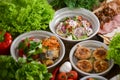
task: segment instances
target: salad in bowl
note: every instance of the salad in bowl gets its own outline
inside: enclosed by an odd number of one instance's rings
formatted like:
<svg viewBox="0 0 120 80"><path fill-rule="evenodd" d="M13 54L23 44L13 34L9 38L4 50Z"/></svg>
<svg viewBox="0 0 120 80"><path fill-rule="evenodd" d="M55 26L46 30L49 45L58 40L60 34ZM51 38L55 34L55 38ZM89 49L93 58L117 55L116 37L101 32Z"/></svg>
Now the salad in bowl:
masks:
<svg viewBox="0 0 120 80"><path fill-rule="evenodd" d="M13 57L17 62L19 57L25 58L28 62L34 61L33 60L37 61L42 64L44 64L49 68L56 66L63 58L65 53L65 48L63 43L61 39L60 39L55 35L52 33L45 31L29 31L31 32L27 32L22 34L15 39L12 44L10 49L12 57Z"/></svg>
<svg viewBox="0 0 120 80"><path fill-rule="evenodd" d="M56 27L56 33L61 36L70 40L77 40L86 38L92 34L93 32L92 26L90 22L82 17L83 16L73 16L71 17L66 17L61 20Z"/></svg>
<svg viewBox="0 0 120 80"><path fill-rule="evenodd" d="M51 31L52 32L62 39L62 40L70 42L76 42L86 40L91 38L96 35L99 29L100 25L99 21L95 14L88 10L83 8L70 9L66 7L67 8L63 8L56 11L54 17L50 23L49 22L49 27Z"/></svg>

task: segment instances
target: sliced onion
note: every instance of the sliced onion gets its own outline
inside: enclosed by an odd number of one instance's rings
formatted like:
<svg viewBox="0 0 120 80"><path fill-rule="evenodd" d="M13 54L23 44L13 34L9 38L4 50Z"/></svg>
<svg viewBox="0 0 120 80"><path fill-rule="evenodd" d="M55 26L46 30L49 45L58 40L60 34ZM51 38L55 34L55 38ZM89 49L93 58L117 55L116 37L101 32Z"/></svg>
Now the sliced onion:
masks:
<svg viewBox="0 0 120 80"><path fill-rule="evenodd" d="M72 40L72 35L70 35L68 36L67 37L68 40Z"/></svg>
<svg viewBox="0 0 120 80"><path fill-rule="evenodd" d="M88 30L86 32L89 37L93 32L93 30L92 29L88 27L86 30Z"/></svg>
<svg viewBox="0 0 120 80"><path fill-rule="evenodd" d="M57 27L56 29L56 33L61 36L66 36L65 32L64 34L63 23L61 22Z"/></svg>
<svg viewBox="0 0 120 80"><path fill-rule="evenodd" d="M83 32L83 28L76 28L74 31L74 35L78 37L78 38L82 36Z"/></svg>

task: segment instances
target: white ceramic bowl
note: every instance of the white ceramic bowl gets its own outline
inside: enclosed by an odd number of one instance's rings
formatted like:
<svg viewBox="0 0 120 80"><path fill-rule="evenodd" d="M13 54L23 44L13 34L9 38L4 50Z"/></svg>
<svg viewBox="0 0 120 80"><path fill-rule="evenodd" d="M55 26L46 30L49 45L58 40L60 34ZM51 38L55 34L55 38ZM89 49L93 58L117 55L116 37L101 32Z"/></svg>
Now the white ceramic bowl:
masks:
<svg viewBox="0 0 120 80"><path fill-rule="evenodd" d="M98 19L95 14L90 11L83 8L71 9L67 8L63 8L55 12L54 18L53 19L50 23L49 26L51 31L56 34L62 39L66 41L72 42L76 42L84 40L89 39L96 35L99 30L100 26L99 20ZM56 33L56 29L55 29L57 25L59 22L60 21L64 18L68 17L72 17L73 16L82 16L82 17L90 22L92 26L93 32L89 37L83 39L77 40L70 40L62 37Z"/></svg>
<svg viewBox="0 0 120 80"><path fill-rule="evenodd" d="M96 76L92 75L94 76L86 76L80 79L81 80L88 80L88 78L95 78L95 80L109 80L104 77L100 76Z"/></svg>
<svg viewBox="0 0 120 80"><path fill-rule="evenodd" d="M78 45L79 45L89 48L93 50L97 49L95 48L104 47L106 49L108 49L108 46L105 44L101 42L94 40L85 40L87 41L83 41L78 43L74 46L72 48L70 52L69 57L71 63L74 69L80 73L80 74L84 76L87 75L104 75L109 72L114 65L114 61L112 60L110 60L108 61L109 65L108 69L107 69L104 71L99 73L93 72L88 73L81 70L76 66L76 64L78 60L74 55L74 53Z"/></svg>
<svg viewBox="0 0 120 80"><path fill-rule="evenodd" d="M56 39L57 37L59 44L60 42L60 55L58 59L56 60L54 64L47 67L47 68L51 68L55 66L59 63L60 63L60 62L63 58L65 54L65 47L61 39L58 38L60 37L58 37L52 33L45 31L29 31L31 32L27 32L20 35L15 39L14 40L11 46L10 51L13 58L17 61L18 57L19 57L17 51L18 46L22 39L23 40L27 38L32 37L41 39L46 38L52 36L56 36Z"/></svg>

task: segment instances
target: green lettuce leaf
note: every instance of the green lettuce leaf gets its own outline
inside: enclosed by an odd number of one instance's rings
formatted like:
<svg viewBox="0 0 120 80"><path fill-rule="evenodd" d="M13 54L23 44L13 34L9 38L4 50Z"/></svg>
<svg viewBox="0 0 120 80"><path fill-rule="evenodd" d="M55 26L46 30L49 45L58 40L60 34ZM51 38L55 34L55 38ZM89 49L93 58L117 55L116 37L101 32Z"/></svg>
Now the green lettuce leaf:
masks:
<svg viewBox="0 0 120 80"><path fill-rule="evenodd" d="M113 59L116 65L117 63L120 67L120 33L118 33L116 34L115 35L112 39L108 47L109 47L108 50L107 58L109 59Z"/></svg>
<svg viewBox="0 0 120 80"><path fill-rule="evenodd" d="M49 23L53 17L54 13L54 11L50 5L48 4L47 0L0 0L0 30L5 30L11 33L14 37L22 33L33 30L47 30L48 28Z"/></svg>

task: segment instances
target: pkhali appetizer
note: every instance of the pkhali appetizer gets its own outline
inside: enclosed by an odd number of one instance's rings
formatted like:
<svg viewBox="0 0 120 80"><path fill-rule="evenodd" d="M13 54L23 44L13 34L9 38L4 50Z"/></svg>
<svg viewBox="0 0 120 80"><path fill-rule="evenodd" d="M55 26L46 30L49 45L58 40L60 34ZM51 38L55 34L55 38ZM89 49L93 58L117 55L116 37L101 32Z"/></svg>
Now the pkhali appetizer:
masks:
<svg viewBox="0 0 120 80"><path fill-rule="evenodd" d="M90 58L91 54L91 53L90 49L82 46L78 45L74 55L75 55L76 58L81 59L86 59Z"/></svg>
<svg viewBox="0 0 120 80"><path fill-rule="evenodd" d="M109 66L109 63L107 61L103 60L97 60L95 61L94 62L94 68L95 72L98 72L96 73L101 72L102 72L106 70Z"/></svg>
<svg viewBox="0 0 120 80"><path fill-rule="evenodd" d="M91 61L89 60L79 60L76 64L79 69L85 72L91 72L93 70L93 66Z"/></svg>
<svg viewBox="0 0 120 80"><path fill-rule="evenodd" d="M74 53L74 55L76 58L77 59L76 66L81 70L88 73L99 73L104 71L108 69L109 67L109 62L106 58L107 54L107 50L106 49L102 47L97 47L99 48L94 49L79 45L77 45L77 47Z"/></svg>
<svg viewBox="0 0 120 80"><path fill-rule="evenodd" d="M96 59L101 60L106 59L107 54L107 50L103 48L96 48L93 53L93 57Z"/></svg>

